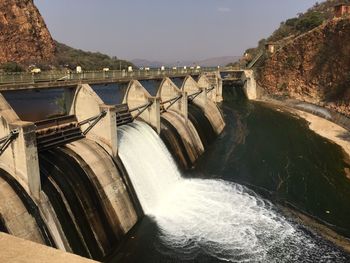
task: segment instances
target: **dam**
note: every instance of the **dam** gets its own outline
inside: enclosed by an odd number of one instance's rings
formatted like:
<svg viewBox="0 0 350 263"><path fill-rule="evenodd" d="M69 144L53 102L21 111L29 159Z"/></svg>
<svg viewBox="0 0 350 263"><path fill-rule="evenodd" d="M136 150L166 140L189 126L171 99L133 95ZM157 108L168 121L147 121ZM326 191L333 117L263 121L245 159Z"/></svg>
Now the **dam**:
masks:
<svg viewBox="0 0 350 263"><path fill-rule="evenodd" d="M258 95L252 70L232 71L215 71L177 75L168 74L158 78L141 77L121 80L80 80L75 82L51 81L34 84L20 83L0 85L1 133L0 177L1 183L0 230L11 235L99 261L108 262L202 262L279 262L297 262L301 259L322 262L329 260L346 263L350 258L343 250L307 228L287 217L270 197L259 190L259 178L264 183L269 180L258 176L276 171L276 177L285 175L281 172L286 166L287 173L291 173L287 163L275 159L275 154L267 152L265 157L258 156L254 149L262 148L273 128L266 130L253 126L257 122L269 119L285 124L287 119L304 133L303 126L264 107L247 101ZM347 229L347 216L326 217L309 206L300 208L342 229ZM280 189L289 188L283 193L286 200L298 206L299 200L293 198L301 187L293 191L297 184L284 185L283 180L276 184ZM314 141L341 159L338 149L316 137ZM306 173L316 174L321 168L306 167ZM283 154L287 161L293 155L309 157L304 153ZM340 171L343 163L337 162L329 171ZM331 186L324 183L321 188L330 191ZM339 195L329 192L335 203ZM317 160L325 165L330 165L326 160ZM266 164L276 163L264 170ZM342 198L341 203L344 208L347 204ZM247 174L254 177L247 182ZM258 132L266 132L262 138ZM260 114L267 118L259 120ZM276 140L281 138L274 134Z"/></svg>

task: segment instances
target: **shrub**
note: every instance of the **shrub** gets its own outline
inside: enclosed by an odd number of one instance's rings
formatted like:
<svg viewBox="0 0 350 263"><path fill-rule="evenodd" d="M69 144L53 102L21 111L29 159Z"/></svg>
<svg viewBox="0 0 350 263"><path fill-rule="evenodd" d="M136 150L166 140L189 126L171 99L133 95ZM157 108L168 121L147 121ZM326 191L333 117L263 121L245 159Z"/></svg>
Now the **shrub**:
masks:
<svg viewBox="0 0 350 263"><path fill-rule="evenodd" d="M306 15L302 17L296 22L295 27L298 31L302 32L306 32L313 29L313 28L317 27L323 23L325 19L323 14L319 12L311 12Z"/></svg>
<svg viewBox="0 0 350 263"><path fill-rule="evenodd" d="M20 65L15 62L8 62L1 65L1 69L5 72L23 72L24 70Z"/></svg>

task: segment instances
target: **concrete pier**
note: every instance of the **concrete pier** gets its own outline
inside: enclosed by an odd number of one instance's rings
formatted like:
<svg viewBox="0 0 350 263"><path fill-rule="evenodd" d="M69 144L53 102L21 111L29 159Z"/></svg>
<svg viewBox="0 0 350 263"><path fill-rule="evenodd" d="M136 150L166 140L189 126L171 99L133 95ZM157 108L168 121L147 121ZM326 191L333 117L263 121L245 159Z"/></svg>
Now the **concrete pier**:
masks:
<svg viewBox="0 0 350 263"><path fill-rule="evenodd" d="M105 116L99 120L96 124L86 135L90 139L97 142L113 157L117 156L117 137L116 112L115 107L106 105L104 103L101 99L93 90L88 84L84 84L78 86L74 91L73 100L71 106L68 110L69 113L76 116L79 122L81 122L90 118L95 117L105 111ZM89 123L82 125L82 130L85 130L89 125Z"/></svg>
<svg viewBox="0 0 350 263"><path fill-rule="evenodd" d="M6 171L14 177L31 196L38 200L40 199L40 192L41 188L40 184L39 167L36 144L35 127L33 123L21 121L15 112L0 93L0 114L1 118L0 131L0 137L4 137L9 135L11 131L18 130L18 136L14 139L6 150L0 156L0 168Z"/></svg>
<svg viewBox="0 0 350 263"><path fill-rule="evenodd" d="M257 98L257 86L256 81L254 75L254 71L252 70L244 70L244 71L241 78L244 84L243 85L243 89L246 96L249 100L256 100Z"/></svg>
<svg viewBox="0 0 350 263"><path fill-rule="evenodd" d="M199 94L192 97L193 103L200 107L203 111L211 124L216 134L220 134L223 130L225 126L225 123L221 114L221 113L215 103L207 97L207 88L201 88L197 82L190 76L188 76L183 83L182 89L187 92L190 99L191 99L191 94Z"/></svg>
<svg viewBox="0 0 350 263"><path fill-rule="evenodd" d="M152 97L148 92L141 84L139 81L134 80L129 83L128 89L122 102L128 104L129 108L132 112L133 117L138 117L153 127L157 133L160 133L160 99L156 97Z"/></svg>

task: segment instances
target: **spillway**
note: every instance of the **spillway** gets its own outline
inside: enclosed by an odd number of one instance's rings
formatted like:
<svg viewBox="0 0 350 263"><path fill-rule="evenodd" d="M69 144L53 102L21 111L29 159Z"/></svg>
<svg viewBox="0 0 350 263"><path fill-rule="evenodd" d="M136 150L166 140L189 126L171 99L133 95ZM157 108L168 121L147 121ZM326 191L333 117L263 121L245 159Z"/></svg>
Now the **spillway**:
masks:
<svg viewBox="0 0 350 263"><path fill-rule="evenodd" d="M183 178L167 148L155 132L144 123L136 122L118 129L119 154L129 175L145 214L154 219L160 230L161 244L157 245L161 253L176 254L177 259L184 261L191 260L197 260L202 255L211 257L219 261L240 262L347 262L344 256L326 242L305 230L300 226L288 221L270 202L263 199L247 188L237 184L221 180L187 179Z"/></svg>
<svg viewBox="0 0 350 263"><path fill-rule="evenodd" d="M108 253L117 242L117 238L108 220L108 218L103 208L102 202L98 195L97 191L89 179L86 173L80 165L68 154L63 150L59 148L40 153L40 163L42 184L44 193L47 195L53 207L72 251L77 254L90 258L101 259Z"/></svg>

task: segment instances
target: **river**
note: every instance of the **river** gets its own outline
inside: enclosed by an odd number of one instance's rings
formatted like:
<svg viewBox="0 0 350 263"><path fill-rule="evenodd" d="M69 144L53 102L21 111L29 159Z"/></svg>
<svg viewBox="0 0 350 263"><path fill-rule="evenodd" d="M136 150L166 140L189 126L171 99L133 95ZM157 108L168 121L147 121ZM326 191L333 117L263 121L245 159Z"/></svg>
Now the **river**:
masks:
<svg viewBox="0 0 350 263"><path fill-rule="evenodd" d="M335 245L321 237L307 226L301 224L284 212L284 207L293 207L334 230L345 237L350 237L350 181L346 178L344 169L349 166L340 147L309 130L307 122L295 116L263 104L244 100L238 91L231 87L225 87L225 101L220 105L227 125L224 131L207 150L197 163L194 170L181 173L184 180L176 191L175 198L163 202L161 211L157 209L150 210L142 221L130 232L125 242L108 261L115 262L236 262L247 260L244 262L349 262L350 257ZM167 167L161 167L162 171L159 176L163 175ZM161 188L163 192L171 191ZM146 156L141 151L140 156ZM176 185L175 181L169 184Z"/></svg>

